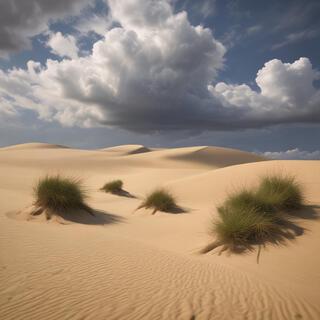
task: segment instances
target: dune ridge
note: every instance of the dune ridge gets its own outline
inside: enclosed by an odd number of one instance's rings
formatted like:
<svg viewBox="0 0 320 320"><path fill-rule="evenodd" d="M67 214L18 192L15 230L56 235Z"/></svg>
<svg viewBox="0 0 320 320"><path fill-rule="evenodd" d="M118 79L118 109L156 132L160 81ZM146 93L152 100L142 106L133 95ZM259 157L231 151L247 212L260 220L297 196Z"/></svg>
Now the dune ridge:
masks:
<svg viewBox="0 0 320 320"><path fill-rule="evenodd" d="M121 146L110 147L99 149L97 150L102 151L111 152L119 156L135 154L143 153L152 151L152 150L142 145L119 145Z"/></svg>
<svg viewBox="0 0 320 320"><path fill-rule="evenodd" d="M192 319L320 319L319 299L320 289L318 244L320 236L320 199L319 195L320 177L320 161L267 161L256 155L231 149L211 147L193 147L155 150L133 154L127 154L138 147L120 147L116 151L66 149L35 146L24 149L11 148L0 152L0 174L2 181L0 188L0 317L7 319ZM214 254L199 256L196 251L208 242L207 228L209 220L216 215L215 207L224 200L228 193L239 186L254 186L261 174L283 171L296 175L306 191L307 207L294 220L303 230L302 234L282 245L267 246L261 250L260 264L256 263L256 250L242 255ZM97 219L80 216L77 220L67 216L49 221L40 217L28 222L28 208L33 202L33 184L45 173L58 173L81 176L90 195L88 203L97 213ZM144 209L134 212L147 192L158 186L165 186L175 194L179 205L185 209L185 213L175 214L158 212L154 215ZM99 189L104 183L115 178L124 180L124 189L135 197L126 197L103 193Z"/></svg>
<svg viewBox="0 0 320 320"><path fill-rule="evenodd" d="M35 143L26 143L10 146L0 148L0 150L17 150L36 149L57 149L64 148L62 149L69 148L69 147L63 145L55 144L43 143L39 143L33 142Z"/></svg>

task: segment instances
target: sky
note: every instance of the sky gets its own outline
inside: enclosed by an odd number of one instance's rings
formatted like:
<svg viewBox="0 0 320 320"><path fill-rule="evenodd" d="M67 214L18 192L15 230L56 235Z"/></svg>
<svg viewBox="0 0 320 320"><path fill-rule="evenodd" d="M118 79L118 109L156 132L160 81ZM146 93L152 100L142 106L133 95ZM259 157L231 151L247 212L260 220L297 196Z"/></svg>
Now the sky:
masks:
<svg viewBox="0 0 320 320"><path fill-rule="evenodd" d="M123 144L140 144L157 147L174 147L196 145L217 145L262 153L272 158L287 159L320 159L320 18L320 0L271 0L267 1L245 0L6 0L0 0L0 146L37 141L90 149Z"/></svg>

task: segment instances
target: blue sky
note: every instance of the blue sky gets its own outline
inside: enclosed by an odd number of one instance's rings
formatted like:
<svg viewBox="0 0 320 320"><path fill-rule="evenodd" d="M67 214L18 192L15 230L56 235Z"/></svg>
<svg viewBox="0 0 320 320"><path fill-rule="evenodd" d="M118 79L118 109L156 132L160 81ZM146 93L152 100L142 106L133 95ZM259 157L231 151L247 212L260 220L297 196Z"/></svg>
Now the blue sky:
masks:
<svg viewBox="0 0 320 320"><path fill-rule="evenodd" d="M33 141L65 144L76 147L93 148L120 144L135 143L156 146L217 145L259 152L274 152L275 157L318 158L320 127L319 55L320 51L320 1L291 1L181 0L112 0L108 1L72 0L68 2L43 0L10 0L0 3L0 146ZM288 150L299 150L288 154Z"/></svg>

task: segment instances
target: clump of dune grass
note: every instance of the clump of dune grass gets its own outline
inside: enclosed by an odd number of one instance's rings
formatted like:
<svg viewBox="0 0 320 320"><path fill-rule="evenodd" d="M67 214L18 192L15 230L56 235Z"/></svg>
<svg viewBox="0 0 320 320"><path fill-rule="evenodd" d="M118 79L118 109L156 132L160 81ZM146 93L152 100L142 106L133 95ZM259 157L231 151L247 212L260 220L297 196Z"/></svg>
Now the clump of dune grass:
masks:
<svg viewBox="0 0 320 320"><path fill-rule="evenodd" d="M206 253L218 247L222 246L222 250L228 249L235 252L238 248L244 248L252 243L260 243L271 237L273 232L277 230L278 226L277 224L278 220L276 216L272 214L274 210L269 210L269 206L265 207L255 196L255 193L248 190L241 190L240 192L230 195L223 205L218 208L218 219L212 220L209 231L216 239L216 240L201 250L201 253Z"/></svg>
<svg viewBox="0 0 320 320"><path fill-rule="evenodd" d="M238 208L239 209L224 207L220 207L218 211L221 220L213 222L212 230L217 236L220 242L228 245L231 249L236 247L238 245L245 245L248 243L253 241L258 243L266 239L271 236L273 231L277 230L276 223L276 218L266 213L261 213L256 207Z"/></svg>
<svg viewBox="0 0 320 320"><path fill-rule="evenodd" d="M138 209L143 208L147 208L147 209L151 208L155 210L151 213L154 214L158 211L169 212L174 212L178 207L176 203L176 199L175 198L171 192L165 189L161 188L155 190L148 194L143 202L138 208Z"/></svg>
<svg viewBox="0 0 320 320"><path fill-rule="evenodd" d="M87 197L86 193L82 186L81 182L79 179L63 177L57 175L55 176L46 176L40 179L34 189L35 199L35 205L42 208L44 210L57 213L75 209L85 209L89 210L89 207L85 204L85 200Z"/></svg>
<svg viewBox="0 0 320 320"><path fill-rule="evenodd" d="M101 189L103 191L108 192L106 193L118 194L122 192L123 182L122 180L114 180L105 184Z"/></svg>
<svg viewBox="0 0 320 320"><path fill-rule="evenodd" d="M270 214L274 214L275 210L274 206L262 197L257 196L257 193L251 190L243 189L230 195L229 195L222 207L218 208L219 211L224 210L225 211L227 207L229 211L251 211L253 208L257 213Z"/></svg>
<svg viewBox="0 0 320 320"><path fill-rule="evenodd" d="M265 203L266 205L274 208L274 210L289 211L296 210L300 209L303 205L303 194L302 189L300 185L293 176L274 175L272 176L267 176L262 178L256 194L257 199L261 202Z"/></svg>
<svg viewBox="0 0 320 320"><path fill-rule="evenodd" d="M280 213L284 213L299 209L303 206L303 198L302 189L294 177L288 176L268 176L262 177L257 190L253 190L243 189L228 196L224 203L218 208L218 219L213 220L210 229L210 233L217 239L199 252L204 253L208 252L222 245L222 250L230 249L234 251L238 248L247 248L252 244L260 244L271 239L281 233L281 228L284 221L283 217Z"/></svg>

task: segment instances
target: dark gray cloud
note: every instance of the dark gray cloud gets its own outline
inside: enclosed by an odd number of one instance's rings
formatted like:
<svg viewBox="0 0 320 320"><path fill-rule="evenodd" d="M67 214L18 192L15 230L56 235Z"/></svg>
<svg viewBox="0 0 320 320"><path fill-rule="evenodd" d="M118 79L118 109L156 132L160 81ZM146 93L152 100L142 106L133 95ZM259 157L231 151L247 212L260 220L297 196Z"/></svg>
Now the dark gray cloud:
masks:
<svg viewBox="0 0 320 320"><path fill-rule="evenodd" d="M0 0L0 57L5 56L9 53L15 52L30 47L30 37L34 36L46 30L50 20L55 20L63 18L70 15L79 14L81 9L90 3L95 2L91 0L12 0Z"/></svg>

